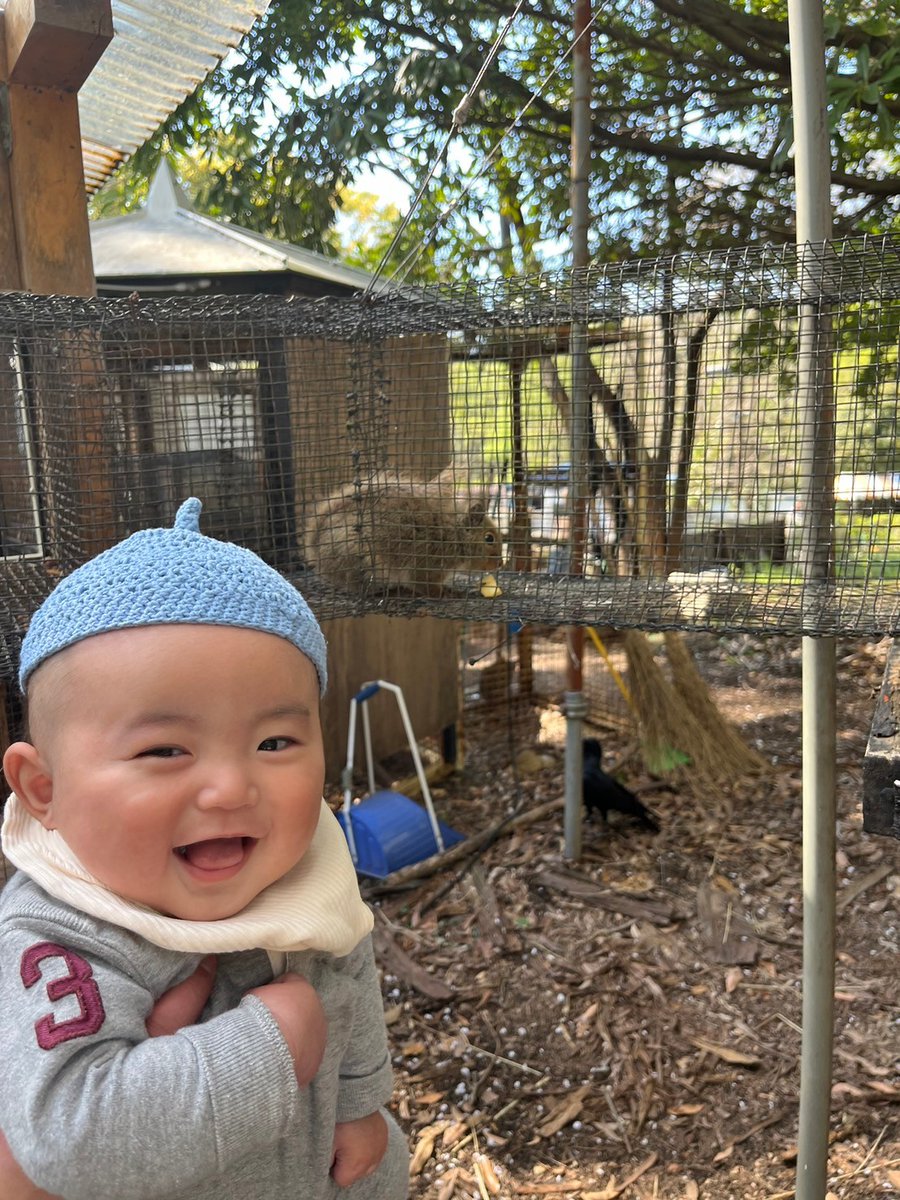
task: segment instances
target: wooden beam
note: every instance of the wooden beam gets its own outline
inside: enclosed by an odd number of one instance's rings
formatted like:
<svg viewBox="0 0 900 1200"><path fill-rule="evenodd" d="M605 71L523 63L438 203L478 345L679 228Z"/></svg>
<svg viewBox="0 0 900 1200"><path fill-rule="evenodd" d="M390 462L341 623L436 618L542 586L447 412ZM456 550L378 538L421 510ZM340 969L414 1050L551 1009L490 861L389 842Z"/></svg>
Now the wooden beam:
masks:
<svg viewBox="0 0 900 1200"><path fill-rule="evenodd" d="M10 83L76 92L86 80L113 37L111 0L8 0L5 11L6 33L6 65Z"/></svg>

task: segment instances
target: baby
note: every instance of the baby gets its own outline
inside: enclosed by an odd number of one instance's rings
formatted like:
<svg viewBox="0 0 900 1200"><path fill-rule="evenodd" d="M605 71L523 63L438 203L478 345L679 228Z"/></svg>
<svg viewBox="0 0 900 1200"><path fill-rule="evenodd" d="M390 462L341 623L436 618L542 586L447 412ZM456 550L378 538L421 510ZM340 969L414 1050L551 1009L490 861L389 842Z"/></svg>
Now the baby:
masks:
<svg viewBox="0 0 900 1200"><path fill-rule="evenodd" d="M19 679L28 701L29 740L12 744L3 761L12 792L3 817L3 850L18 870L0 894L0 1047L5 1075L0 1101L0 1126L19 1165L36 1186L70 1200L256 1200L288 1199L402 1200L407 1194L407 1152L400 1130L384 1109L392 1084L381 998L371 944L372 916L360 896L342 831L322 799L325 766L318 704L326 685L326 647L320 628L299 592L251 551L201 535L198 499L183 503L172 528L138 532L61 581L35 615L23 643ZM218 956L214 986L199 1021L166 1036L148 1037L146 1022L160 997L191 976L210 955Z"/></svg>

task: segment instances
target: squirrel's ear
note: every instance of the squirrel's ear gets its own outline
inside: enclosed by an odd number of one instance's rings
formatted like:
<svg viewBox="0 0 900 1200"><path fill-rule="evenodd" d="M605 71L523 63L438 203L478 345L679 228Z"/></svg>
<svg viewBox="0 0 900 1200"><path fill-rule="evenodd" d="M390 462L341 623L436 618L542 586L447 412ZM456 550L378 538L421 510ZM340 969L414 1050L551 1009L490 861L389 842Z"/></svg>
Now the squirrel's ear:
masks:
<svg viewBox="0 0 900 1200"><path fill-rule="evenodd" d="M469 524L477 525L482 523L487 514L487 501L482 497L472 502L469 506L467 515Z"/></svg>

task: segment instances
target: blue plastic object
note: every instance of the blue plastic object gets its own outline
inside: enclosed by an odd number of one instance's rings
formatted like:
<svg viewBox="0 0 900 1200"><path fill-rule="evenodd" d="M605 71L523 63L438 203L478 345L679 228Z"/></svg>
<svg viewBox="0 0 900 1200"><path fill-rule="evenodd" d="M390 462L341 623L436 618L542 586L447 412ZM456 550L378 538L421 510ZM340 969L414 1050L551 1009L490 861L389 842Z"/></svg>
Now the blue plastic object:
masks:
<svg viewBox="0 0 900 1200"><path fill-rule="evenodd" d="M395 791L383 790L373 793L349 809L356 852L355 867L358 873L378 878L384 878L396 871L430 857L439 851L427 811L409 797ZM464 835L439 822L445 849L464 840ZM338 818L346 835L346 813L338 812Z"/></svg>

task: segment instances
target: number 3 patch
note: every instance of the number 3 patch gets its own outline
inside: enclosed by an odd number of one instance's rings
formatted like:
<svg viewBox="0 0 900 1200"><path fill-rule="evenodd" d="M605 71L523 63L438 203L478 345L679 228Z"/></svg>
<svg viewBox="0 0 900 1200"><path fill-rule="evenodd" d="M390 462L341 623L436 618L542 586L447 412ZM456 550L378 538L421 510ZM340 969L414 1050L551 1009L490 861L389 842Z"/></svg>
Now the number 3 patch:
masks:
<svg viewBox="0 0 900 1200"><path fill-rule="evenodd" d="M91 965L78 954L55 943L43 942L32 946L23 953L20 968L21 978L26 988L31 988L42 978L41 963L50 958L62 958L67 968L68 974L49 981L45 986L49 1001L55 1002L71 995L76 997L80 1008L80 1015L58 1022L51 1013L41 1018L35 1024L37 1042L42 1049L49 1050L68 1040L92 1035L99 1031L105 1021L105 1013L99 989L93 977Z"/></svg>

